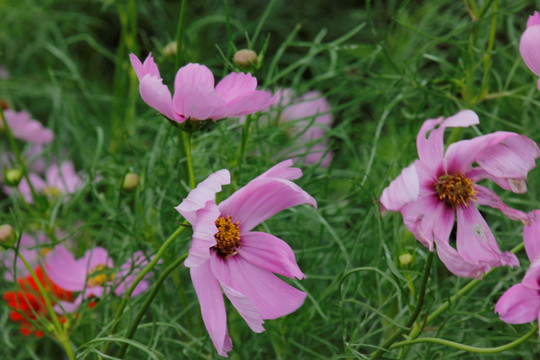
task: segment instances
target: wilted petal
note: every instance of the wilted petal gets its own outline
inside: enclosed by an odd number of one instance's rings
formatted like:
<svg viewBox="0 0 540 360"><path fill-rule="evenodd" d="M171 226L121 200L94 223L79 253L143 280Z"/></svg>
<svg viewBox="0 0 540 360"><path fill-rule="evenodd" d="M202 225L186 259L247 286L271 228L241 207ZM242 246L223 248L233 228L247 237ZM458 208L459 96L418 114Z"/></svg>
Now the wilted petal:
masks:
<svg viewBox="0 0 540 360"><path fill-rule="evenodd" d="M491 190L485 187L479 185L475 185L475 189L477 190L477 203L480 205L490 206L491 207L500 210L504 215L513 220L517 220L521 221L525 224L530 224L534 219L534 215L525 213L522 211L514 209L510 207L503 203L497 194Z"/></svg>
<svg viewBox="0 0 540 360"><path fill-rule="evenodd" d="M174 114L172 99L170 91L166 85L164 85L162 79L156 76L146 75L140 82L140 86L139 88L141 96L147 105L153 108L168 118L180 122L182 122L180 118Z"/></svg>
<svg viewBox="0 0 540 360"><path fill-rule="evenodd" d="M241 249L237 255L241 257L252 264L264 270L292 278L303 279L304 275L297 265L295 256L289 245L282 240L270 234L262 232L249 232L241 235Z"/></svg>
<svg viewBox="0 0 540 360"><path fill-rule="evenodd" d="M524 226L523 234L524 242L525 249L528 257L531 262L535 260L539 256L540 252L540 210L534 210L530 215L534 217L533 222L529 225Z"/></svg>
<svg viewBox="0 0 540 360"><path fill-rule="evenodd" d="M495 312L498 313L502 321L511 324L520 324L533 321L538 318L538 314L540 309L540 295L538 290L528 288L521 284L516 284L506 291L498 301L495 307Z"/></svg>
<svg viewBox="0 0 540 360"><path fill-rule="evenodd" d="M257 79L250 74L240 73L230 73L221 80L217 85L215 89L216 93L221 95L221 96L225 101L228 104L255 91L257 86Z"/></svg>
<svg viewBox="0 0 540 360"><path fill-rule="evenodd" d="M219 204L219 209L222 215L227 217L229 214L234 222L239 222L241 233L245 233L249 231L272 216L285 209L302 204L307 204L316 207L316 203L315 199L293 182L286 180L267 178L258 178L250 182L245 186L237 191L227 199Z"/></svg>
<svg viewBox="0 0 540 360"><path fill-rule="evenodd" d="M414 163L403 169L398 177L391 182L389 186L384 189L380 198L380 202L382 210L399 211L405 205L418 199L420 191L420 187L418 175Z"/></svg>
<svg viewBox="0 0 540 360"><path fill-rule="evenodd" d="M210 248L216 245L217 242L214 236L218 231L215 222L220 216L220 213L216 204L212 200L207 202L207 206L197 212L197 219L192 223L193 227L192 243L191 244L188 257L184 263L186 267L190 267L197 266L209 260L210 256Z"/></svg>
<svg viewBox="0 0 540 360"><path fill-rule="evenodd" d="M181 86L185 84L190 85L201 85L209 88L214 89L214 77L210 69L206 66L195 63L189 63L179 69L176 75L175 80L175 94Z"/></svg>
<svg viewBox="0 0 540 360"><path fill-rule="evenodd" d="M502 178L494 176L490 174L483 169L475 167L476 168L471 168L464 174L475 183L485 179L488 179L494 182L502 188L511 191L515 193L524 193L527 191L526 178Z"/></svg>
<svg viewBox="0 0 540 360"><path fill-rule="evenodd" d="M219 355L227 357L227 352L232 349L232 342L228 334L226 321L227 319L224 302L220 287L218 282L211 272L209 266L208 262L199 266L190 268L190 273L192 280L200 305L202 317L206 328Z"/></svg>
<svg viewBox="0 0 540 360"><path fill-rule="evenodd" d="M524 61L527 66L535 75L540 76L540 50L538 44L540 37L540 26L531 26L526 29L522 35L520 40L519 47L520 53Z"/></svg>

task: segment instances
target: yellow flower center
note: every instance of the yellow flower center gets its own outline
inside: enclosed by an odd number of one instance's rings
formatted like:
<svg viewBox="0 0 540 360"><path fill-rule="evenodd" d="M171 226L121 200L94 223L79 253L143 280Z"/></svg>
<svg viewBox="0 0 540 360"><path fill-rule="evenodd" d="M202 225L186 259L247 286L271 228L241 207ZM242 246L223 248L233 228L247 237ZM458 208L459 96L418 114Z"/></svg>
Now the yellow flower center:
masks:
<svg viewBox="0 0 540 360"><path fill-rule="evenodd" d="M477 198L475 196L477 192L474 188L473 181L460 172L459 171L452 175L447 174L440 176L434 184L435 189L439 195L439 199L443 201L448 205L454 208L459 205L463 205L468 206L469 198L476 202Z"/></svg>
<svg viewBox="0 0 540 360"><path fill-rule="evenodd" d="M44 191L45 194L51 196L58 196L60 193L60 189L56 187L52 187L46 186L43 191Z"/></svg>
<svg viewBox="0 0 540 360"><path fill-rule="evenodd" d="M90 270L88 277L87 283L87 287L92 288L90 287L100 286L104 284L105 282L114 280L114 274L107 274L106 271L108 268L104 265L97 265L97 266Z"/></svg>
<svg viewBox="0 0 540 360"><path fill-rule="evenodd" d="M226 259L238 253L238 250L240 246L240 229L238 223L239 222L233 223L230 216L224 217L226 218L221 217L216 220L215 224L218 229L218 232L214 236L217 242L217 244L212 248L216 250L219 255Z"/></svg>

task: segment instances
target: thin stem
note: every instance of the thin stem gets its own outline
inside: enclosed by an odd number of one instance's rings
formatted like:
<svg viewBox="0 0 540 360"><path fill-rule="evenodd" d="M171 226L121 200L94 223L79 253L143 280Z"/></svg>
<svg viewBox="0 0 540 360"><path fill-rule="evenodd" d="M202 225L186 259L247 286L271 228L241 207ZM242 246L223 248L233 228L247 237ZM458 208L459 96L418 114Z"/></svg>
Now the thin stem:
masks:
<svg viewBox="0 0 540 360"><path fill-rule="evenodd" d="M496 32L497 19L498 9L498 0L493 0L493 15L491 21L491 25L489 38L485 56L484 57L484 64L482 84L480 99L485 98L488 92L489 82L489 72L491 68L492 62L492 53L494 45L495 38Z"/></svg>
<svg viewBox="0 0 540 360"><path fill-rule="evenodd" d="M187 163L188 171L189 184L192 190L196 186L194 172L192 154L192 133L182 132L183 141L185 146Z"/></svg>
<svg viewBox="0 0 540 360"><path fill-rule="evenodd" d="M186 12L187 4L187 0L182 0L180 11L179 19L178 23L176 39L177 49L175 60L175 65L178 69L182 63L183 59L183 38Z"/></svg>
<svg viewBox="0 0 540 360"><path fill-rule="evenodd" d="M136 287L143 279L153 268L158 262L164 254L168 246L185 230L187 222L184 222L163 244L154 257L148 264L141 272L137 277L130 287L126 292L121 302L117 311L111 328L110 335L115 333L119 324L119 321L124 309L128 302L133 292ZM111 343L107 342L103 351L106 355Z"/></svg>
<svg viewBox="0 0 540 360"><path fill-rule="evenodd" d="M182 255L165 269L160 276L153 287L151 292L147 296L145 301L127 332L124 339L128 340L132 338L146 311L154 299L156 295L162 284L171 272L175 269L187 258L188 254L187 254ZM123 342L122 346L118 354L117 353L117 358L123 358L127 348L129 342L125 341L127 342Z"/></svg>
<svg viewBox="0 0 540 360"><path fill-rule="evenodd" d="M390 347L391 349L399 347L411 345L419 343L435 343L443 345L465 351L473 353L484 354L494 354L509 350L521 344L526 341L538 331L536 327L533 327L530 331L521 337L507 344L501 346L490 348L483 348L470 346L447 340L436 338L421 338L403 341L394 344Z"/></svg>
<svg viewBox="0 0 540 360"><path fill-rule="evenodd" d="M420 313L424 303L425 295L427 289L427 285L431 268L433 261L434 256L434 252L430 252L427 260L422 279L421 287L416 307L413 313L405 325L405 329L397 329L395 333L383 344L371 358L372 360L376 360L380 358L384 353L388 349L390 349L392 344L400 337L401 337L406 328L408 328L413 324Z"/></svg>

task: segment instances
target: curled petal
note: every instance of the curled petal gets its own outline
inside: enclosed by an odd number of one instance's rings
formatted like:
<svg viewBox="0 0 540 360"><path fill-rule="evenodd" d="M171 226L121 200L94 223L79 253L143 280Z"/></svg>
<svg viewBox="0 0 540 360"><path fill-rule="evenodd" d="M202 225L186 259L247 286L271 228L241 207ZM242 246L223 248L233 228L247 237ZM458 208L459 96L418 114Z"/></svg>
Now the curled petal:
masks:
<svg viewBox="0 0 540 360"><path fill-rule="evenodd" d="M227 352L232 350L232 342L228 334L227 326L226 322L227 318L224 301L218 281L212 274L208 262L199 266L190 268L190 273L199 302L203 321L213 343L219 355L227 357Z"/></svg>
<svg viewBox="0 0 540 360"><path fill-rule="evenodd" d="M490 174L483 169L474 167L476 168L471 168L466 172L466 176L470 179L475 183L485 179L488 179L494 182L502 188L511 191L515 193L525 193L527 190L526 178L502 178L496 177Z"/></svg>
<svg viewBox="0 0 540 360"><path fill-rule="evenodd" d="M413 234L418 241L419 241L431 251L433 251L433 237L435 230L435 223L437 220L436 214L437 215L445 205L432 195L428 195L419 198L415 201L409 203L402 207L400 210L403 216L403 221L406 226Z"/></svg>
<svg viewBox="0 0 540 360"><path fill-rule="evenodd" d="M190 267L197 266L209 260L210 256L210 248L216 245L217 242L214 236L218 231L215 222L219 217L220 213L216 204L212 200L207 202L207 206L197 212L197 219L192 223L193 229L192 241L188 257L184 263L186 267Z"/></svg>
<svg viewBox="0 0 540 360"><path fill-rule="evenodd" d="M282 240L270 234L262 232L249 232L242 235L241 241L242 241L241 251L239 251L238 256L258 267L265 270L291 278L303 279L305 277L298 266L293 252L289 245Z"/></svg>
<svg viewBox="0 0 540 360"><path fill-rule="evenodd" d="M526 29L522 35L520 40L519 47L520 53L524 61L527 66L535 75L540 76L540 50L538 46L538 40L540 37L540 26L531 26Z"/></svg>
<svg viewBox="0 0 540 360"><path fill-rule="evenodd" d="M168 118L180 122L182 122L180 118L176 116L173 110L173 106L171 94L167 86L163 84L162 79L156 76L146 75L140 82L140 86L139 88L141 96L146 103L148 105L156 110Z"/></svg>
<svg viewBox="0 0 540 360"><path fill-rule="evenodd" d="M206 66L195 63L189 63L179 69L176 75L175 80L175 93L183 84L192 85L201 85L213 89L214 87L214 77L210 69Z"/></svg>
<svg viewBox="0 0 540 360"><path fill-rule="evenodd" d="M531 214L532 217L534 217L533 222L529 225L524 226L523 234L524 242L525 249L528 257L531 262L535 260L540 254L540 210L534 210Z"/></svg>
<svg viewBox="0 0 540 360"><path fill-rule="evenodd" d="M540 291L540 257L534 258L536 259L531 260L531 264L524 277L522 281L523 285L531 289L536 289L534 290Z"/></svg>
<svg viewBox="0 0 540 360"><path fill-rule="evenodd" d="M287 180L294 180L299 179L302 175L301 169L292 167L293 163L293 160L289 159L281 162L275 165L257 177L256 179L263 178L271 178Z"/></svg>
<svg viewBox="0 0 540 360"><path fill-rule="evenodd" d="M225 101L227 105L233 102L238 99L243 97L255 91L257 86L257 79L250 74L240 73L230 73L221 80L217 85L215 89L215 92L220 95Z"/></svg>
<svg viewBox="0 0 540 360"><path fill-rule="evenodd" d="M527 28L531 27L532 26L540 25L540 13L536 11L535 11L533 15L530 15L527 21Z"/></svg>
<svg viewBox="0 0 540 360"><path fill-rule="evenodd" d="M261 317L259 310L254 306L250 298L240 293L228 286L220 282L220 284L225 294L251 329L253 332L260 333L264 331L264 326L263 328L264 321Z"/></svg>
<svg viewBox="0 0 540 360"><path fill-rule="evenodd" d="M382 211L388 210L393 211L400 211L401 208L407 204L417 200L420 192L420 187L418 175L414 163L403 169L398 177L391 182L389 186L384 189L379 201L380 201Z"/></svg>
<svg viewBox="0 0 540 360"><path fill-rule="evenodd" d="M498 301L495 307L495 312L498 313L502 321L511 324L520 324L533 321L538 318L538 314L540 309L540 295L538 290L530 289L521 284L516 284L506 291Z"/></svg>
<svg viewBox="0 0 540 360"><path fill-rule="evenodd" d="M160 73L158 68L150 52L143 64L137 56L132 53L129 54L131 64L135 71L139 80L141 82L145 75L150 75L161 79Z"/></svg>
<svg viewBox="0 0 540 360"><path fill-rule="evenodd" d="M526 225L531 223L534 219L534 215L525 213L522 211L514 209L510 207L503 203L497 194L491 190L485 187L479 185L475 185L475 189L477 190L477 203L480 205L490 206L491 207L500 210L504 215L513 220L517 220L521 221Z"/></svg>

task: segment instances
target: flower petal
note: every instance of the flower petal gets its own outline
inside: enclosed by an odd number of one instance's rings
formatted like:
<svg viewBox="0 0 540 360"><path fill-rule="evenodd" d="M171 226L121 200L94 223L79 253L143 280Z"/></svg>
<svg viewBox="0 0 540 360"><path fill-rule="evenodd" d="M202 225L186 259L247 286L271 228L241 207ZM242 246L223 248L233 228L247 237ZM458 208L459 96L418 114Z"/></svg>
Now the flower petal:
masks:
<svg viewBox="0 0 540 360"><path fill-rule="evenodd" d="M519 47L520 53L524 61L527 66L535 75L540 76L540 50L538 46L538 40L540 37L540 26L531 26L526 29L522 35L520 40Z"/></svg>
<svg viewBox="0 0 540 360"><path fill-rule="evenodd" d="M156 76L146 75L140 81L139 91L145 103L159 112L168 118L180 122L184 122L177 116L176 116L173 110L173 104L170 91L166 85L164 85L162 79Z"/></svg>
<svg viewBox="0 0 540 360"><path fill-rule="evenodd" d="M233 256L224 261L215 254L210 261L212 272L218 279L222 283L249 298L260 313L263 319L274 319L288 314L299 308L304 301L307 294L289 285L270 272L259 268L251 264L238 256Z"/></svg>
<svg viewBox="0 0 540 360"><path fill-rule="evenodd" d="M527 270L525 275L521 283L528 288L533 289L540 291L540 255L538 257L532 260L530 266Z"/></svg>
<svg viewBox="0 0 540 360"><path fill-rule="evenodd" d="M63 289L69 291L81 291L86 287L87 263L76 261L73 255L62 245L59 245L55 247L54 251L49 252L46 257L46 271L51 281Z"/></svg>
<svg viewBox="0 0 540 360"><path fill-rule="evenodd" d="M414 163L403 169L398 177L391 182L389 186L384 189L379 201L380 201L382 211L388 210L393 211L399 211L405 205L417 200L420 192L420 187L418 175Z"/></svg>
<svg viewBox="0 0 540 360"><path fill-rule="evenodd" d="M250 74L240 73L235 73L233 72L224 77L216 86L215 91L216 93L220 94L227 104L229 104L255 91L257 86L257 79Z"/></svg>
<svg viewBox="0 0 540 360"><path fill-rule="evenodd" d="M175 93L181 86L185 84L196 85L201 85L209 88L214 89L214 77L210 69L206 66L195 63L189 63L179 69L176 75L175 80Z"/></svg>
<svg viewBox="0 0 540 360"><path fill-rule="evenodd" d="M256 179L263 178L271 178L287 180L294 180L299 179L302 175L301 169L292 167L293 163L293 160L289 159L280 162L269 169L257 177Z"/></svg>
<svg viewBox="0 0 540 360"><path fill-rule="evenodd" d="M307 204L316 207L316 203L315 199L297 185L289 180L285 180L269 178L258 178L251 181L245 186L237 191L227 199L219 204L219 210L222 216L230 215L234 222L239 222L240 229L242 234L246 233L272 216L285 209L302 204Z"/></svg>
<svg viewBox="0 0 540 360"><path fill-rule="evenodd" d="M475 183L485 179L488 179L494 182L502 188L511 191L515 193L526 193L527 189L526 179L518 178L504 178L496 177L490 174L483 169L475 167L468 169L464 174Z"/></svg>
<svg viewBox="0 0 540 360"><path fill-rule="evenodd" d="M241 97L235 99L226 105L224 117L231 117L245 115L268 109L273 103L274 103L275 99L270 92L266 91L254 91L250 93Z"/></svg>
<svg viewBox="0 0 540 360"><path fill-rule="evenodd" d="M491 207L500 210L504 215L513 220L517 220L521 221L525 224L530 224L534 219L534 215L525 213L522 211L514 209L510 207L503 203L497 194L491 190L485 187L479 185L475 185L475 189L477 192L477 203L480 205L490 206Z"/></svg>
<svg viewBox="0 0 540 360"><path fill-rule="evenodd" d="M474 264L485 264L491 267L507 265L510 266L519 266L519 262L514 254L507 252L502 254L492 233L482 216L476 207L472 206L458 206L456 210L457 216L457 237L456 245L458 253L467 261Z"/></svg>
<svg viewBox="0 0 540 360"><path fill-rule="evenodd" d="M132 53L129 54L130 61L138 77L141 82L145 75L150 75L161 79L160 73L158 68L153 58L151 53L149 53L143 64L137 56Z"/></svg>
<svg viewBox="0 0 540 360"><path fill-rule="evenodd" d="M289 245L282 240L270 234L262 232L249 232L241 236L241 247L238 256L258 267L265 270L291 278L303 279L305 277L297 265L295 256Z"/></svg>
<svg viewBox="0 0 540 360"><path fill-rule="evenodd" d="M196 85L188 83L182 83L175 91L173 102L174 112L180 116L186 118L190 118L194 120L201 120L212 119L217 120L223 117L225 106L225 102L221 96L215 93L213 88L202 85Z"/></svg>
<svg viewBox="0 0 540 360"><path fill-rule="evenodd" d="M525 249L528 257L531 262L539 256L540 252L540 210L533 210L530 215L534 217L532 224L524 226L523 234L524 242Z"/></svg>
<svg viewBox="0 0 540 360"><path fill-rule="evenodd" d="M206 328L219 355L227 357L227 352L232 350L232 342L228 334L227 325L227 317L224 302L219 283L212 273L209 267L209 263L204 263L199 266L190 268L190 273L192 280L200 305L202 318Z"/></svg>
<svg viewBox="0 0 540 360"><path fill-rule="evenodd" d="M433 235L435 231L435 222L437 219L436 214L441 211L440 207L445 207L444 203L440 201L433 195L426 195L428 196L423 196L414 201L407 204L400 209L405 226L410 230L418 241L419 241L431 251L433 251L433 244L434 240Z"/></svg>
<svg viewBox="0 0 540 360"><path fill-rule="evenodd" d="M215 222L219 217L220 213L216 204L212 200L207 202L207 206L197 212L197 219L192 223L193 227L192 243L191 244L188 257L184 263L186 267L192 267L197 266L209 260L211 254L209 249L217 244L217 242L214 236L218 231Z"/></svg>
<svg viewBox="0 0 540 360"><path fill-rule="evenodd" d="M260 313L251 300L251 299L222 283L220 283L223 290L227 297L231 302L241 316L246 322L252 331L259 333L263 332L265 330L263 326L264 321L261 317Z"/></svg>
<svg viewBox="0 0 540 360"><path fill-rule="evenodd" d="M516 284L505 292L498 301L495 307L495 312L498 313L502 321L511 324L520 324L533 321L538 318L538 314L540 309L540 295L538 290L530 289L521 284Z"/></svg>

